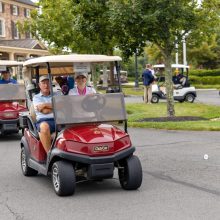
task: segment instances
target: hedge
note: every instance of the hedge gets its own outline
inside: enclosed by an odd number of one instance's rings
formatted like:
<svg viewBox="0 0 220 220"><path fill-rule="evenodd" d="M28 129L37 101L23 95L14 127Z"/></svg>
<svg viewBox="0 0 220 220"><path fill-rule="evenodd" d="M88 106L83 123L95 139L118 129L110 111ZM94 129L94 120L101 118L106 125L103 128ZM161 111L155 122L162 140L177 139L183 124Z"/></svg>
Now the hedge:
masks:
<svg viewBox="0 0 220 220"><path fill-rule="evenodd" d="M209 70L199 69L197 70L189 70L189 79L191 84L193 85L193 84L210 85L220 85L220 69ZM135 81L135 77L128 77L129 81ZM141 78L139 78L139 82L142 82Z"/></svg>
<svg viewBox="0 0 220 220"><path fill-rule="evenodd" d="M195 84L211 85L220 85L220 76L210 77L201 77L195 76L191 76L190 75L189 80L192 85Z"/></svg>
<svg viewBox="0 0 220 220"><path fill-rule="evenodd" d="M211 76L213 77L220 76L220 69L209 70L199 69L197 70L189 70L189 75L191 76L195 76L204 77Z"/></svg>

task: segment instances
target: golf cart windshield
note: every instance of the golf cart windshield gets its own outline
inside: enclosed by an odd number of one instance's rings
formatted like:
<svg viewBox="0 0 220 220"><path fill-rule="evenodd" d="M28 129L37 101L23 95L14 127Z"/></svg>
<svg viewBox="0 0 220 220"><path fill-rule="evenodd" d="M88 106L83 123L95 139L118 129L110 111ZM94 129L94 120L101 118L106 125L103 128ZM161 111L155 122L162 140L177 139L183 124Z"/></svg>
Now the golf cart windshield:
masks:
<svg viewBox="0 0 220 220"><path fill-rule="evenodd" d="M0 101L12 101L25 100L26 98L25 94L25 90L24 85L10 84L0 84L0 92L1 96L0 97Z"/></svg>
<svg viewBox="0 0 220 220"><path fill-rule="evenodd" d="M127 120L124 99L123 94L117 93L119 94L98 94L82 96L70 96L72 95L64 96L54 96L53 98L55 118L56 124L61 125L75 124L84 123L105 122L116 121L122 121ZM62 106L66 106L65 108Z"/></svg>

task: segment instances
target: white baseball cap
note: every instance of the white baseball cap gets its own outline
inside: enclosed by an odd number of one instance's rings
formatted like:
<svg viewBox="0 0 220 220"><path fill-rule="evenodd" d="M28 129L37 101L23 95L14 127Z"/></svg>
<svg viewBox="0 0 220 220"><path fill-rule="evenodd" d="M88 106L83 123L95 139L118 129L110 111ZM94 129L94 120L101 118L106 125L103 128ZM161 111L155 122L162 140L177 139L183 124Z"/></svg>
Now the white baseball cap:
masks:
<svg viewBox="0 0 220 220"><path fill-rule="evenodd" d="M39 82L42 82L44 80L49 80L48 76L46 75L44 75L39 78Z"/></svg>

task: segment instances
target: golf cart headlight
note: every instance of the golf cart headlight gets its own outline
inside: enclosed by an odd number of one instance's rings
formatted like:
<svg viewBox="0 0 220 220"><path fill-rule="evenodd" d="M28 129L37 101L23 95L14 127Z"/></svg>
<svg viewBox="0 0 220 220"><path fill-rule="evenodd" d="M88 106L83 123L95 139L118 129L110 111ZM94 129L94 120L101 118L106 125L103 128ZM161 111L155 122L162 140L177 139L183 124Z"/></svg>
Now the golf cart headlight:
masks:
<svg viewBox="0 0 220 220"><path fill-rule="evenodd" d="M124 137L123 137L115 141L114 145L115 149L115 151L118 151L123 149L126 148L130 147L132 145L131 142L129 135Z"/></svg>

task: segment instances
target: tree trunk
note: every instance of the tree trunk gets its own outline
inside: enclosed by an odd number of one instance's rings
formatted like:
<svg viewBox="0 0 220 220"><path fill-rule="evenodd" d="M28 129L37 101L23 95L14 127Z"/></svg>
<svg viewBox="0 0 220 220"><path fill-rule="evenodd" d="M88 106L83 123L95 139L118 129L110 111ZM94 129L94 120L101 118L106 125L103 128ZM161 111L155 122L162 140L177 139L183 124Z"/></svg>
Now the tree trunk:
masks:
<svg viewBox="0 0 220 220"><path fill-rule="evenodd" d="M173 93L173 89L172 72L171 64L172 62L171 53L167 52L165 58L165 80L166 90L167 108L167 116L170 117L174 117L175 115L174 102Z"/></svg>

